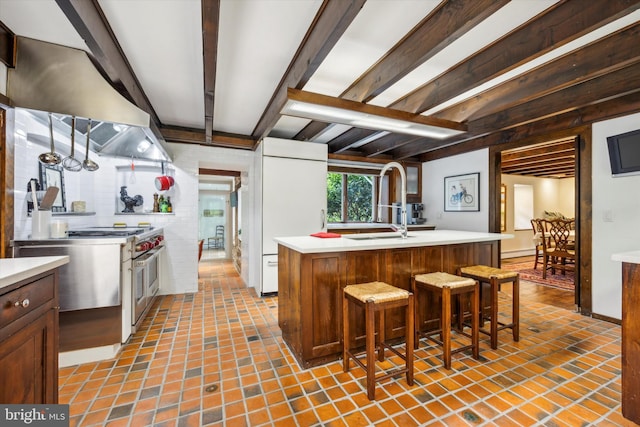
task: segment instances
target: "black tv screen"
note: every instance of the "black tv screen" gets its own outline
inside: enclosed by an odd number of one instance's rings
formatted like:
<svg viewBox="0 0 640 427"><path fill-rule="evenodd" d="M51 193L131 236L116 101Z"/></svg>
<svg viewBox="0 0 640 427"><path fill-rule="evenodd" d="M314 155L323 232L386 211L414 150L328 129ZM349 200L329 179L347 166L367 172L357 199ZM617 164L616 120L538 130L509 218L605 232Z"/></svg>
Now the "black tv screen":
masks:
<svg viewBox="0 0 640 427"><path fill-rule="evenodd" d="M640 172L640 130L636 130L629 132L613 136L607 137L608 148L612 174L617 175L636 172Z"/></svg>

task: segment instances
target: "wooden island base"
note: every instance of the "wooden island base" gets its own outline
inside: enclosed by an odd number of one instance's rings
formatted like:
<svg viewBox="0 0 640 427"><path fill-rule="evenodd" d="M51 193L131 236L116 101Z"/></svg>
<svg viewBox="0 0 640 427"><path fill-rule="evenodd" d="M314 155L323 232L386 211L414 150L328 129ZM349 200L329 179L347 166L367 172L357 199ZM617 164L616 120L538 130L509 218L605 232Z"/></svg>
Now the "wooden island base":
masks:
<svg viewBox="0 0 640 427"><path fill-rule="evenodd" d="M345 285L377 281L381 281L397 287L409 290L412 276L416 274L442 271L455 274L457 267L479 264L499 267L499 239L490 241L384 249L307 253L302 253L281 244L278 250L278 287L279 323L284 341L288 344L301 367L308 368L339 359L342 353L342 290ZM403 340L405 332L405 318L403 309L387 310L385 321L385 336L389 339ZM424 321L415 327L422 330L437 329L438 301L421 302L414 307ZM364 347L364 310L352 306L351 332L349 336L355 337L350 347Z"/></svg>

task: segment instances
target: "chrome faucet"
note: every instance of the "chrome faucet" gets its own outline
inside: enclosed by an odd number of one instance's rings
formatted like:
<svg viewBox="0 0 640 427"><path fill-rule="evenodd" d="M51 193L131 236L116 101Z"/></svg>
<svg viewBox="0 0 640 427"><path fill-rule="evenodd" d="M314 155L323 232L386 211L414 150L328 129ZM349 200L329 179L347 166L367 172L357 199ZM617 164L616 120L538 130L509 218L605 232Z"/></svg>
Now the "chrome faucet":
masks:
<svg viewBox="0 0 640 427"><path fill-rule="evenodd" d="M406 184L406 174L402 165L397 162L390 162L384 165L380 173L380 178L382 179L390 167L394 167L398 169L401 177L401 226L400 231L402 238L407 238L407 227ZM381 223L382 211L382 207L393 207L395 206L381 204L382 194L382 185L379 185L377 221ZM393 221L391 221L393 230L397 231Z"/></svg>

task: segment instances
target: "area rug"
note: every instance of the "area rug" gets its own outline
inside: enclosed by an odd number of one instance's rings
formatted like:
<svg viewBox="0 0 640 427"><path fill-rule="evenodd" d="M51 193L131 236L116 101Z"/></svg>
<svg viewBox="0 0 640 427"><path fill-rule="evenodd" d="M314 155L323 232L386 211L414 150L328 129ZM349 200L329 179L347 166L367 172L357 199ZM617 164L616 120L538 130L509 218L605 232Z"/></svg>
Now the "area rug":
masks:
<svg viewBox="0 0 640 427"><path fill-rule="evenodd" d="M572 291L575 289L574 282L574 271L567 271L566 275L562 275L557 269L555 274L551 274L550 269L547 273L547 279L542 279L542 265L538 264L538 269L533 269L533 261L530 262L512 263L503 262L501 268L512 271L519 271L521 279L542 285Z"/></svg>

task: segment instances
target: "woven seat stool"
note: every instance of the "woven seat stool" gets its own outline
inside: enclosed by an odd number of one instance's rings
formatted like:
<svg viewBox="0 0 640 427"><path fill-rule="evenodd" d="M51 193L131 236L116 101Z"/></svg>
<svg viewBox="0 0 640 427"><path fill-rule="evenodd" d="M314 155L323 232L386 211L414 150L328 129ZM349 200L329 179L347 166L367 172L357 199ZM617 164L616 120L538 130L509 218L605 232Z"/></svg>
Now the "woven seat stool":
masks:
<svg viewBox="0 0 640 427"><path fill-rule="evenodd" d="M519 276L518 272L505 270L493 267L482 265L475 265L471 266L458 268L458 275L476 280L480 283L479 290L480 308L479 313L480 319L480 332L490 336L490 344L492 349L497 349L498 343L498 331L509 328L512 329L513 341L519 341ZM504 323L498 320L498 292L502 283L513 282L512 295L512 314L510 323ZM488 309L483 303L483 283L488 283L490 286L490 306ZM484 321L489 319L490 325L490 331L484 330Z"/></svg>
<svg viewBox="0 0 640 427"><path fill-rule="evenodd" d="M411 292L387 284L383 282L372 282L368 283L349 285L343 288L343 372L349 372L350 359L366 371L367 393L369 400L375 400L375 383L399 374L406 374L407 385L413 385L413 332L414 300ZM406 307L406 352L402 354L385 342L385 327L384 310L403 306ZM349 307L350 303L365 308L366 364L358 358L364 352L352 353L350 346L350 324ZM384 354L386 348L404 360L404 367L391 369L380 375L376 375L376 349L378 356L378 361L384 361ZM375 330L376 318L378 316L379 328L377 335Z"/></svg>
<svg viewBox="0 0 640 427"><path fill-rule="evenodd" d="M471 349L473 358L479 360L479 353L478 294L478 281L442 272L415 275L412 279L412 290L418 302L423 290L441 297L440 329L422 332L419 327L415 327L415 348L418 348L420 338L424 337L443 347L443 362L446 369L451 369L451 358L452 354ZM471 333L467 334L463 332L461 319L464 312L459 308L458 317L458 325L457 332L470 338L470 344L452 349L451 336L452 312L451 297L457 295L459 298L467 294L471 294ZM415 320L415 325L421 325L416 309ZM439 340L433 337L436 333L441 336Z"/></svg>

